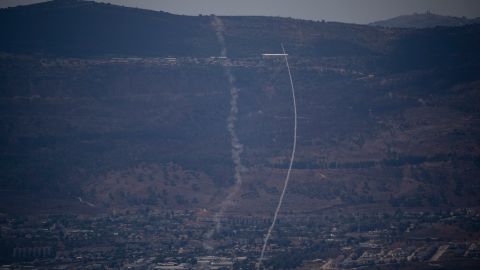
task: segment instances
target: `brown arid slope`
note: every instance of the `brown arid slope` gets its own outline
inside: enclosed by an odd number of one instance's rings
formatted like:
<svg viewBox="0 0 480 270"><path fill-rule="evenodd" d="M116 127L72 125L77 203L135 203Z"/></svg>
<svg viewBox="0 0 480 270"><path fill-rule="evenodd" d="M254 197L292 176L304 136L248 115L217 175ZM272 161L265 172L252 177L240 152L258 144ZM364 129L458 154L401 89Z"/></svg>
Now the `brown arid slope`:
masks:
<svg viewBox="0 0 480 270"><path fill-rule="evenodd" d="M261 57L262 53L279 53L282 41L288 50L298 99L298 147L291 182L285 201L285 211L308 212L335 207L363 206L370 207L411 207L478 206L480 189L479 109L480 90L478 26L416 30L395 30L355 25L257 17L221 17L225 27L225 41L229 58L221 58L210 16L192 17L143 11L86 2L71 1L61 9L73 14L68 20L83 20L82 13L102 21L120 14L132 15L136 23L114 35L122 46L92 42L106 29L93 29L94 33L74 35L78 42L66 42L62 37L31 25L45 11L55 14L58 2L0 11L0 19L9 22L30 16L23 26L36 36L35 43L28 43L2 23L0 34L11 38L0 47L4 53L0 55L0 143L1 187L10 194L30 193L74 203L78 208L105 211L142 207L161 209L217 209L234 181L227 119L230 108L229 84L223 69L230 66L240 90L236 131L244 149L242 155L244 181L229 211L246 213L271 213L281 190L291 148L293 120L287 71L282 59ZM53 31L78 31L55 23L64 17L52 17L45 24ZM15 211L16 196L2 196L3 205L13 205L4 211ZM173 35L168 27L154 28L165 21L183 26ZM36 203L25 195L18 208L27 209ZM145 26L157 32L138 32L134 38L129 34ZM158 47L144 47L152 35ZM61 203L44 204L47 209ZM59 50L55 41L65 45ZM123 43L124 39L138 42Z"/></svg>

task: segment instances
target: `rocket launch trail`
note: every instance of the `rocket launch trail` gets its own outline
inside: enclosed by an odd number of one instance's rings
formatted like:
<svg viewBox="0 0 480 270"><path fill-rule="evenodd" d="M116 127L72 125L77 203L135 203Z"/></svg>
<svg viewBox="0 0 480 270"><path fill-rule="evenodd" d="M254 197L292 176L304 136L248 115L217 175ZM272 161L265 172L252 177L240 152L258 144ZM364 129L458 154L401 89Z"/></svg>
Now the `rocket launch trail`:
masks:
<svg viewBox="0 0 480 270"><path fill-rule="evenodd" d="M294 111L294 127L293 146L289 165L282 192L280 196L278 204L276 208L271 226L270 226L266 235L264 241L259 261L257 265L257 269L261 268L264 257L265 250L272 232L275 226L278 215L282 205L289 181L292 167L295 155L297 138L297 112L295 95L295 91L292 77L288 61L288 58L284 48L283 43L281 46L283 51L283 55L285 59L285 63L287 67L290 83L292 95L292 99Z"/></svg>
<svg viewBox="0 0 480 270"><path fill-rule="evenodd" d="M227 129L230 136L231 148L231 157L234 164L234 179L235 181L233 186L229 191L227 196L220 205L220 208L214 216L215 227L208 231L205 235L207 239L211 238L214 232L219 230L221 226L220 220L227 208L232 205L235 197L241 188L242 182L242 172L244 168L241 161L241 154L243 151L243 147L237 135L235 128L238 112L238 102L240 90L235 85L235 78L231 69L228 65L224 67L225 75L227 77L230 89L230 111L227 120ZM212 23L216 33L218 41L221 47L221 51L220 55L223 57L227 57L227 51L223 34L224 30L224 26L220 18L214 15Z"/></svg>

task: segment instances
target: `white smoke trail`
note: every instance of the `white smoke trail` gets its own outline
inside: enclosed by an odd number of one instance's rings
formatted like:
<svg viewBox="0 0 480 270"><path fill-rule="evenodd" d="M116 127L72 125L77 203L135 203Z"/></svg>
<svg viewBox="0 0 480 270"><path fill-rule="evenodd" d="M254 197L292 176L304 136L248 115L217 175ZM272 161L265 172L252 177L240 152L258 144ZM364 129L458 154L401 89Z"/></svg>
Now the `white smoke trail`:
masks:
<svg viewBox="0 0 480 270"><path fill-rule="evenodd" d="M259 261L257 265L257 269L261 268L264 257L264 253L273 229L276 223L277 217L282 205L283 201L289 181L291 171L294 159L296 149L297 133L297 112L295 94L294 86L286 52L282 44L281 46L282 48L289 76L292 94L293 105L294 111L294 127L293 146L289 166L285 180L283 189L281 194L279 200L277 207L275 211L272 223L268 230L266 237L265 237Z"/></svg>
<svg viewBox="0 0 480 270"><path fill-rule="evenodd" d="M230 88L230 111L227 120L227 129L230 136L231 148L231 155L234 165L234 177L235 181L234 185L230 190L227 196L221 204L219 210L214 217L215 227L206 233L206 238L210 239L214 232L219 230L221 226L221 218L224 214L228 206L232 205L235 197L242 185L242 176L241 174L244 168L241 162L241 154L243 151L243 146L240 142L235 130L235 124L237 120L238 110L239 89L235 87L235 78L229 65L224 66L225 74L228 80ZM221 56L226 58L227 54L223 33L224 29L223 22L216 16L214 16L212 24L215 29L217 39L221 47Z"/></svg>

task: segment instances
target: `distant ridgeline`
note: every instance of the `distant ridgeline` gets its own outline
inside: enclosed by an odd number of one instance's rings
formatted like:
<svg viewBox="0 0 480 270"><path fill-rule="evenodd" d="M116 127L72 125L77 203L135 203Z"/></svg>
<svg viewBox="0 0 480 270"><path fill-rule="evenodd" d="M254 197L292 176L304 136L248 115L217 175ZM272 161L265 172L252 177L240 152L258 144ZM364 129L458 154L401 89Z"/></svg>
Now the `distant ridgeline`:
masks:
<svg viewBox="0 0 480 270"><path fill-rule="evenodd" d="M66 0L48 2L0 10L0 51L15 53L32 53L42 55L78 57L147 56L208 57L217 55L220 49L211 25L211 16L182 16L163 12L124 7L90 1ZM443 29L426 32L404 31L389 31L369 26L338 23L329 23L273 17L246 17L226 17L222 19L226 26L226 40L230 57L256 57L265 52L271 52L282 42L288 46L289 53L296 56L317 57L363 57L380 56L385 58L390 66L395 59L391 59L390 54L403 60L402 66L409 61L414 65L418 62L442 62L446 56L453 54L464 54L477 48L479 25L463 29ZM430 17L437 18L452 18L428 13L409 16L404 18ZM374 25L386 25L388 21L372 23Z"/></svg>
<svg viewBox="0 0 480 270"><path fill-rule="evenodd" d="M397 28L430 28L440 26L444 26L455 27L467 25L480 23L480 18L470 19L464 17L460 17L446 16L434 14L430 12L428 12L421 14L415 13L411 15L405 15L385 20L373 22L369 25L377 26Z"/></svg>

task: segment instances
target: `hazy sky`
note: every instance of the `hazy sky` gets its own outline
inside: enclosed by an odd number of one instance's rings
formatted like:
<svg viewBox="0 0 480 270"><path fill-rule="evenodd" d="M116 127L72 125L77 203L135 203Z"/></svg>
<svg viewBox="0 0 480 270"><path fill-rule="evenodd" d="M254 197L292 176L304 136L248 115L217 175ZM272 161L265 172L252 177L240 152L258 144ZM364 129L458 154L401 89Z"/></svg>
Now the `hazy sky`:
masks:
<svg viewBox="0 0 480 270"><path fill-rule="evenodd" d="M108 2L126 6L139 7L148 9L161 10L177 14L195 15L202 14L233 15L256 15L279 16L308 19L360 23L368 23L374 21L417 12L422 13L428 10L434 13L456 16L480 17L480 0L98 0L98 2ZM38 2L42 2L45 0L0 0L0 7L5 7Z"/></svg>

